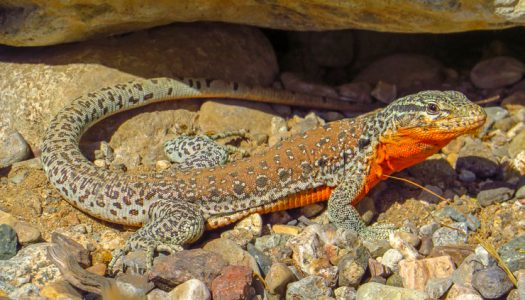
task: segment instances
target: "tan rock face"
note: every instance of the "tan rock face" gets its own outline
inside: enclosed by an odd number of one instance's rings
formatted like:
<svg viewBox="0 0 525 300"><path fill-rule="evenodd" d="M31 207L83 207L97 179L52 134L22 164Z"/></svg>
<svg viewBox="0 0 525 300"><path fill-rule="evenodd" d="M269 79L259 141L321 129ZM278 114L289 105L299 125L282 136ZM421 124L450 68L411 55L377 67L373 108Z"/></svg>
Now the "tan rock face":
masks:
<svg viewBox="0 0 525 300"><path fill-rule="evenodd" d="M37 149L40 145L43 133L53 115L67 103L78 96L102 87L139 78L168 77L198 77L226 79L258 85L268 85L272 83L278 71L276 59L270 44L258 29L248 27L223 24L177 24L113 38L107 38L80 43L41 48L6 48L2 49L0 68L0 108L0 130L7 128L17 129L33 149ZM96 130L114 131L118 125L114 118L109 118L110 122ZM144 127L150 123L136 123L124 126L128 128ZM112 147L118 147L119 143L113 142ZM137 121L144 122L140 117Z"/></svg>
<svg viewBox="0 0 525 300"><path fill-rule="evenodd" d="M289 30L322 30L354 28L396 32L455 32L484 29L495 29L523 25L525 21L525 10L520 1L486 1L482 3L476 0L420 1L399 0L391 1L380 0L368 1L351 0L345 1L330 1L320 0L271 2L254 0L242 1L199 0L193 1L159 1L147 0L131 1L127 0L93 1L80 0L62 1L29 0L25 1L7 0L0 3L0 18L1 22L0 43L19 46L49 45L133 31L176 22L215 21L237 23Z"/></svg>

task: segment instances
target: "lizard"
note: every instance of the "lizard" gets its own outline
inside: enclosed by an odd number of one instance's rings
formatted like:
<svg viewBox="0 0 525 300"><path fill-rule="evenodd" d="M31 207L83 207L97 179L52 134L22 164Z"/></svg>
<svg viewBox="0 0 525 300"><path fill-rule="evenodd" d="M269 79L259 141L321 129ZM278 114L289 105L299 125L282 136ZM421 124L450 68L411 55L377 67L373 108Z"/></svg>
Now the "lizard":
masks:
<svg viewBox="0 0 525 300"><path fill-rule="evenodd" d="M413 165L436 153L454 138L477 130L485 123L486 115L484 109L468 100L462 93L454 91L425 91L399 98L381 110L358 116L331 122L273 145L264 152L224 164L156 173L128 174L97 167L83 156L79 148L79 138L94 123L115 113L161 101L202 98L243 99L268 102L315 101L315 97L269 89L246 87L237 83L195 79L181 81L167 78L156 78L129 82L100 89L73 100L56 114L45 133L41 150L41 159L44 171L51 183L70 204L93 217L115 223L141 227L128 239L123 247L115 250L109 268L121 257L130 251L142 249L146 251L148 266L152 265L155 251L175 252L198 240L206 229L212 229L231 224L252 213L265 213L299 207L326 200L329 219L335 226L354 230L363 238L383 238L394 230L390 225L365 226L354 206L372 187L388 175Z"/></svg>

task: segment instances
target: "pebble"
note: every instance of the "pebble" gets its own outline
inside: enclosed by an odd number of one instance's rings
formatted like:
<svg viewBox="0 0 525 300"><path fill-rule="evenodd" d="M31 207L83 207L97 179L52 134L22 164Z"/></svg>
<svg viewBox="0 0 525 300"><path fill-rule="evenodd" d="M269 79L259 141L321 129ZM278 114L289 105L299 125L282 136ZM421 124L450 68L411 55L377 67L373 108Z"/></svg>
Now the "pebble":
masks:
<svg viewBox="0 0 525 300"><path fill-rule="evenodd" d="M270 249L276 247L283 247L292 236L284 234L279 234L273 233L275 234L267 235L263 236L259 238L256 238L255 240L254 247L263 252L265 252Z"/></svg>
<svg viewBox="0 0 525 300"><path fill-rule="evenodd" d="M259 250L252 244L248 244L247 246L247 250L250 255L255 258L256 261L262 273L262 275L266 275L270 269L270 268L272 264L272 259L263 252Z"/></svg>
<svg viewBox="0 0 525 300"><path fill-rule="evenodd" d="M478 179L496 178L501 172L496 159L492 153L492 150L486 145L479 140L475 140L467 137L465 140L465 144L458 153L458 158L456 164L456 171L460 172L465 169L474 173Z"/></svg>
<svg viewBox="0 0 525 300"><path fill-rule="evenodd" d="M222 269L227 266L227 262L223 259L221 255L208 251L200 249L194 249L192 250L183 250L168 256L162 256L155 258L151 272L149 274L149 280L153 281L157 287L168 290L192 278L198 279L211 287L212 280L219 275Z"/></svg>
<svg viewBox="0 0 525 300"><path fill-rule="evenodd" d="M255 295L255 290L252 286L253 275L252 271L249 267L232 265L233 266L227 266L222 270L220 275L214 279L211 285L211 288L213 299L229 299L234 300L249 299Z"/></svg>
<svg viewBox="0 0 525 300"><path fill-rule="evenodd" d="M147 294L147 300L166 300L170 299L169 296L168 292L166 292L160 289L156 288L155 288ZM174 298L173 300L175 300Z"/></svg>
<svg viewBox="0 0 525 300"><path fill-rule="evenodd" d="M392 274L392 271L386 266L376 260L372 258L369 258L368 265L369 270L372 277L382 277L386 278Z"/></svg>
<svg viewBox="0 0 525 300"><path fill-rule="evenodd" d="M350 101L360 104L369 104L372 100L370 95L371 89L370 85L368 83L360 82L353 82L349 83L343 84L337 87L337 91L340 96L344 99Z"/></svg>
<svg viewBox="0 0 525 300"><path fill-rule="evenodd" d="M449 290L453 283L451 278L449 277L445 277L441 278L430 278L427 282L426 286L425 287L425 292L430 298L435 299L441 299L448 290Z"/></svg>
<svg viewBox="0 0 525 300"><path fill-rule="evenodd" d="M512 272L514 272L521 269L525 269L525 253L519 249L523 249L523 245L525 245L525 235L521 235L511 240L505 244L499 247L497 251L501 258L506 264Z"/></svg>
<svg viewBox="0 0 525 300"><path fill-rule="evenodd" d="M266 283L268 288L268 291L273 294L278 294L283 296L286 291L286 286L290 283L296 281L297 279L293 272L286 265L282 263L277 262L272 265L265 278Z"/></svg>
<svg viewBox="0 0 525 300"><path fill-rule="evenodd" d="M372 90L370 94L376 99L382 102L382 103L389 104L394 100L395 100L398 93L397 92L397 87L395 84L391 84L387 82L382 81L378 81L374 88Z"/></svg>
<svg viewBox="0 0 525 300"><path fill-rule="evenodd" d="M243 229L248 231L249 232L254 236L260 236L262 232L263 225L263 221L261 215L257 213L254 213L243 219L237 223L234 227L236 229Z"/></svg>
<svg viewBox="0 0 525 300"><path fill-rule="evenodd" d="M239 245L229 239L219 238L220 239L215 239L208 242L204 245L203 249L210 252L213 252L222 256L222 257L229 265L233 265L246 266L251 268L254 273L260 274L259 268L255 259L247 251L242 249Z"/></svg>
<svg viewBox="0 0 525 300"><path fill-rule="evenodd" d="M334 292L336 300L355 300L357 296L357 292L355 288L351 287L343 286L334 290Z"/></svg>
<svg viewBox="0 0 525 300"><path fill-rule="evenodd" d="M476 64L470 73L470 78L473 84L478 88L489 89L501 88L510 85L519 81L525 72L525 66L518 60L512 57L504 56L500 56L485 60L484 60Z"/></svg>
<svg viewBox="0 0 525 300"><path fill-rule="evenodd" d="M0 224L0 260L8 260L16 255L18 242L17 236L15 230L11 226L4 224Z"/></svg>
<svg viewBox="0 0 525 300"><path fill-rule="evenodd" d="M386 251L387 251L392 248L391 247L389 241L385 239L381 239L383 240L366 240L362 241L363 246L365 246L369 251L372 257L376 258L384 255Z"/></svg>
<svg viewBox="0 0 525 300"><path fill-rule="evenodd" d="M468 300L484 300L482 296L475 290L473 288L464 286L457 284L453 284L451 288L449 290L446 296L446 299Z"/></svg>
<svg viewBox="0 0 525 300"><path fill-rule="evenodd" d="M444 227L440 228L433 233L432 237L432 241L435 247L436 246L453 245L466 243L468 238L468 225L464 222L457 222L449 224L449 226L460 230L455 230L450 228Z"/></svg>
<svg viewBox="0 0 525 300"><path fill-rule="evenodd" d="M498 266L495 266L484 269L478 271L473 274L472 282L472 286L484 297L490 299L495 299L501 297L509 292L513 287L513 285L504 271Z"/></svg>
<svg viewBox="0 0 525 300"><path fill-rule="evenodd" d="M340 259L337 265L339 271L338 274L338 280L339 286L348 286L357 287L361 281L367 270L368 262L370 255L366 248L359 248L359 251L356 251L356 253L347 254Z"/></svg>
<svg viewBox="0 0 525 300"><path fill-rule="evenodd" d="M402 253L403 257L410 259L416 259L421 258L421 256L415 247L409 242L408 242L401 237L402 236L397 233L395 233L390 235L389 240L391 246L395 249ZM419 238L417 241L419 242Z"/></svg>
<svg viewBox="0 0 525 300"><path fill-rule="evenodd" d="M286 292L286 299L316 300L322 297L332 297L332 289L328 286L326 282L322 277L318 276L308 276L298 281L288 284Z"/></svg>
<svg viewBox="0 0 525 300"><path fill-rule="evenodd" d="M434 215L439 218L445 218L447 217L456 222L466 222L467 218L461 213L453 207L451 206L446 206L441 209L436 211Z"/></svg>
<svg viewBox="0 0 525 300"><path fill-rule="evenodd" d="M520 152L524 150L525 146L525 130L524 130L519 133L510 141L508 150L511 157L511 158L515 158Z"/></svg>
<svg viewBox="0 0 525 300"><path fill-rule="evenodd" d="M276 224L272 226L272 229L273 233L278 234L282 234L287 235L296 236L300 233L301 229L301 228L297 226L278 224Z"/></svg>
<svg viewBox="0 0 525 300"><path fill-rule="evenodd" d="M451 257L457 267L462 263L465 258L474 253L474 248L470 245L450 245L446 246L434 246L429 256L434 257L442 256L446 255Z"/></svg>
<svg viewBox="0 0 525 300"><path fill-rule="evenodd" d="M403 256L401 252L395 249L388 249L381 258L380 262L384 265L388 267L393 271L395 272L399 270L399 268L398 264L403 258Z"/></svg>
<svg viewBox="0 0 525 300"><path fill-rule="evenodd" d="M373 282L369 282L362 285L358 288L356 296L356 300L379 299L393 299L414 300L418 300L427 299L427 295L424 293L416 290L398 287L391 286Z"/></svg>
<svg viewBox="0 0 525 300"><path fill-rule="evenodd" d="M440 226L437 222L431 222L420 227L419 232L422 236L429 236L433 234Z"/></svg>
<svg viewBox="0 0 525 300"><path fill-rule="evenodd" d="M158 160L157 162L156 160L155 167L157 172L163 171L169 169L171 167L171 163L167 160Z"/></svg>
<svg viewBox="0 0 525 300"><path fill-rule="evenodd" d="M51 241L56 244L59 244L61 248L63 248L68 254L73 256L75 259L81 266L86 267L91 265L90 251L86 250L83 246L74 240L64 235L54 231L51 235Z"/></svg>
<svg viewBox="0 0 525 300"><path fill-rule="evenodd" d="M470 213L467 215L466 222L467 226L469 230L474 231L475 231L480 228L481 224L481 221L475 216Z"/></svg>
<svg viewBox="0 0 525 300"><path fill-rule="evenodd" d="M29 223L22 221L18 221L14 226L14 228L17 234L19 243L24 246L28 244L33 243L40 241L42 237L41 234L40 230L33 225Z"/></svg>
<svg viewBox="0 0 525 300"><path fill-rule="evenodd" d="M428 280L432 278L441 278L450 276L455 271L455 266L452 260L449 256L442 256L440 257L427 258L419 260L407 260L405 259L399 262L399 274L403 280L403 287L408 288L415 289L420 291L424 291Z"/></svg>
<svg viewBox="0 0 525 300"><path fill-rule="evenodd" d="M417 199L424 201L428 203L437 203L442 200L438 197L430 193L425 190L422 190L420 194L418 195ZM443 196L443 190L440 188L436 186L430 185L425 185L425 188L437 194L438 195Z"/></svg>
<svg viewBox="0 0 525 300"><path fill-rule="evenodd" d="M210 292L206 285L201 281L197 279L191 279L179 285L172 290L168 294L168 299L179 300L192 300L196 299L203 300L210 300L211 296Z"/></svg>
<svg viewBox="0 0 525 300"><path fill-rule="evenodd" d="M434 246L432 240L431 236L423 236L421 240L421 244L418 252L424 256L428 256L431 252Z"/></svg>
<svg viewBox="0 0 525 300"><path fill-rule="evenodd" d="M338 95L334 88L326 85L307 82L302 79L296 74L289 72L283 72L280 77L281 80L286 90L288 90L306 94L308 94L331 98L338 98Z"/></svg>
<svg viewBox="0 0 525 300"><path fill-rule="evenodd" d="M31 156L31 150L29 146L25 140L19 132L13 129L9 129L0 131L0 168L8 167L17 162L25 160Z"/></svg>
<svg viewBox="0 0 525 300"><path fill-rule="evenodd" d="M466 258L464 260L457 268L452 275L452 279L455 285L460 285L468 287L471 287L473 274L478 271L484 268L483 264L479 260L476 254L473 253Z"/></svg>
<svg viewBox="0 0 525 300"><path fill-rule="evenodd" d="M480 205L484 207L491 205L495 203L501 203L505 201L510 200L514 194L514 190L510 188L506 187L498 187L500 188L489 189L480 191L477 195L477 199Z"/></svg>

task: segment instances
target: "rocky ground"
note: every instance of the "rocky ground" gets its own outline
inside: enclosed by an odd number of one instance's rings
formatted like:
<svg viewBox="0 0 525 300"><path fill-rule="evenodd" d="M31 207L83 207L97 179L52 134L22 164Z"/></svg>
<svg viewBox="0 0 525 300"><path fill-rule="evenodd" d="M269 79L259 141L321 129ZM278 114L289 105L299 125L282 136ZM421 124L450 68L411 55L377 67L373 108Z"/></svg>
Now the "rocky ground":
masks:
<svg viewBox="0 0 525 300"><path fill-rule="evenodd" d="M396 175L411 180L444 197L444 201L418 187L391 179L377 185L358 206L366 222L392 223L410 228L410 232L395 234L389 241L361 242L353 232L337 229L328 223L324 204L316 204L298 209L263 216L253 215L229 228L209 232L190 249L170 256L157 256L152 271L144 275L144 252L130 253L118 267L127 270L116 275L117 283L95 277L107 284L103 291L114 298L121 298L122 291L147 299L512 299L525 298L525 78L525 67L520 60L495 50L469 67L446 68L439 60L426 55L398 54L384 56L358 68L353 80L345 83L336 66L349 64L348 52L327 51L336 39L329 39L322 50L310 47L308 53L294 49L280 61L288 72L281 72L276 87L350 100L365 108L373 104L385 105L398 96L429 88L461 90L471 99L483 102L489 119L478 135L461 137L427 160ZM102 222L85 215L66 203L46 179L38 157L38 145L43 125L28 119L26 130L2 130L0 153L0 177L0 296L18 299L97 298L95 293L72 288L70 276L63 276L46 254L50 242L62 242L67 237L77 242L69 250L87 271L109 278L106 268L113 250L122 246L133 230ZM155 107L115 116L90 129L81 142L84 153L99 166L132 172L160 171L170 166L162 150L162 143L182 133L207 133L246 129L249 133L246 138L234 137L219 141L254 153L292 135L349 115L336 111L319 111L285 106L239 102L209 101ZM334 86L320 82L318 72L322 67L331 69L322 79L338 77ZM275 74L277 67L261 63L261 74ZM255 82L272 78L247 72ZM314 69L300 64L315 55ZM313 37L298 36L299 46ZM61 104L44 102L53 110ZM42 113L35 103L31 111ZM276 61L272 56L262 61Z"/></svg>

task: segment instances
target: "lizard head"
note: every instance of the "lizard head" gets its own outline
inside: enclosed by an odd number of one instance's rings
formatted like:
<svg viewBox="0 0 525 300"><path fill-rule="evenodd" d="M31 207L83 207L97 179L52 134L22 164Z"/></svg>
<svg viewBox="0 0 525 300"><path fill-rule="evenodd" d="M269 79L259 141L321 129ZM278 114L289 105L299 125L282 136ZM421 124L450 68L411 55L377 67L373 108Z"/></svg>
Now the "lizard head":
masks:
<svg viewBox="0 0 525 300"><path fill-rule="evenodd" d="M455 91L425 91L419 93L403 97L393 102L385 108L386 116L389 116L387 127L388 135L394 135L400 137L411 138L419 142L440 143L449 141L463 134L474 132L484 124L486 118L486 114L483 108L467 99L462 93Z"/></svg>
<svg viewBox="0 0 525 300"><path fill-rule="evenodd" d="M399 98L386 107L378 116L378 122L383 123L383 131L380 135L378 149L382 150L382 157L388 158L392 170L398 171L416 163L435 153L455 138L461 135L475 132L485 123L486 114L483 108L467 99L462 93L454 91L425 91L419 93Z"/></svg>

